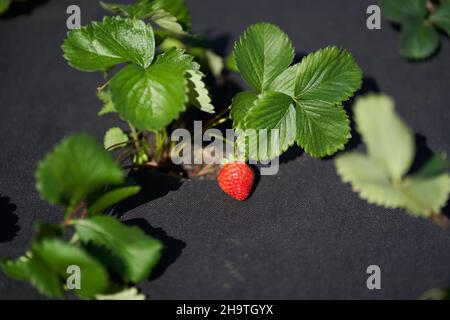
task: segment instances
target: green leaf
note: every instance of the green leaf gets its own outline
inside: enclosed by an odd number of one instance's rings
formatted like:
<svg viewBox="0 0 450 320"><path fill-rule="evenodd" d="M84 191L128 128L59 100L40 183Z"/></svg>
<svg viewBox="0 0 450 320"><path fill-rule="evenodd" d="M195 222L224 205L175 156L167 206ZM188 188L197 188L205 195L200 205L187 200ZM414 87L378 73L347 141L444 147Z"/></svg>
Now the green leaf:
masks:
<svg viewBox="0 0 450 320"><path fill-rule="evenodd" d="M292 98L282 93L274 92L266 92L260 95L246 115L243 128L246 130L254 129L246 132L237 139L239 144L245 143L246 136L248 138L248 144L249 158L257 160L270 160L280 155L286 150L295 142L296 130L296 116Z"/></svg>
<svg viewBox="0 0 450 320"><path fill-rule="evenodd" d="M205 57L209 67L213 76L218 77L222 74L224 67L224 63L223 58L218 55L212 51L210 50L205 50Z"/></svg>
<svg viewBox="0 0 450 320"><path fill-rule="evenodd" d="M394 102L389 97L382 95L369 95L357 99L354 106L355 120L357 124L357 129L360 133L364 142L366 145L369 156L385 168L389 174L393 179L400 179L409 169L414 159L415 149L415 145L413 133L395 113L394 106Z"/></svg>
<svg viewBox="0 0 450 320"><path fill-rule="evenodd" d="M379 0L379 4L383 15L389 20L394 21L392 22L402 23L405 18L409 16L416 16L420 18L424 18L427 12L426 5L426 0Z"/></svg>
<svg viewBox="0 0 450 320"><path fill-rule="evenodd" d="M354 191L359 193L360 197L370 203L392 208L402 207L404 203L402 193L392 185L390 178L386 169L374 160L357 152L352 152L338 156L335 162L338 173L345 183L351 183Z"/></svg>
<svg viewBox="0 0 450 320"><path fill-rule="evenodd" d="M47 272L53 272L57 274L63 279L67 279L69 275L67 272L67 268L72 265L78 266L81 272L80 279L80 289L75 289L75 293L82 298L91 298L96 294L101 293L105 290L108 284L108 276L107 272L103 266L87 253L80 248L73 245L67 244L60 240L52 239L54 240L46 240L36 244L33 247L33 252L43 260L47 267Z"/></svg>
<svg viewBox="0 0 450 320"><path fill-rule="evenodd" d="M337 150L342 150L350 137L350 122L346 113L342 106L336 106L327 102L318 100L296 100L297 122L297 144L313 157L321 157L334 154Z"/></svg>
<svg viewBox="0 0 450 320"><path fill-rule="evenodd" d="M225 59L225 63L224 61L225 66L229 71L234 72L239 72L235 58L232 54L230 55L228 55Z"/></svg>
<svg viewBox="0 0 450 320"><path fill-rule="evenodd" d="M400 47L400 53L403 57L411 59L423 59L428 57L436 51L439 45L439 35L432 25L428 22L415 17L407 17L402 24L402 29Z"/></svg>
<svg viewBox="0 0 450 320"><path fill-rule="evenodd" d="M9 8L11 4L11 0L0 0L0 14L4 13Z"/></svg>
<svg viewBox="0 0 450 320"><path fill-rule="evenodd" d="M120 202L140 192L140 186L127 186L125 187L116 188L105 193L98 199L88 208L88 212L92 215L96 215L104 213L105 210L111 207L115 204Z"/></svg>
<svg viewBox="0 0 450 320"><path fill-rule="evenodd" d="M426 217L438 212L444 207L447 202L448 196L450 192L450 176L446 173L430 178L406 177L402 185L402 192L404 196L406 209L413 214Z"/></svg>
<svg viewBox="0 0 450 320"><path fill-rule="evenodd" d="M33 256L29 261L27 268L28 270L28 280L34 288L38 289L38 292L48 297L61 298L64 296L64 291L60 277L56 273L49 269L49 267L41 257L37 256Z"/></svg>
<svg viewBox="0 0 450 320"><path fill-rule="evenodd" d="M433 157L426 162L419 171L414 174L414 177L421 178L428 178L437 176L442 174L448 172L450 166L450 162L445 153L441 152L442 153L437 153L433 155Z"/></svg>
<svg viewBox="0 0 450 320"><path fill-rule="evenodd" d="M101 109L98 114L99 116L111 113L117 112L115 108L114 104L112 101L111 95L109 91L99 91L97 94L98 98L103 102L103 105Z"/></svg>
<svg viewBox="0 0 450 320"><path fill-rule="evenodd" d="M35 241L39 242L45 239L60 238L62 238L64 234L64 228L62 225L58 224L52 224L40 222L36 222L34 227L35 231Z"/></svg>
<svg viewBox="0 0 450 320"><path fill-rule="evenodd" d="M338 104L348 99L361 87L362 79L362 72L351 54L345 50L334 47L326 47L305 57L301 62L297 70L297 74L295 86L295 92L297 99L306 100L318 100L334 104Z"/></svg>
<svg viewBox="0 0 450 320"><path fill-rule="evenodd" d="M104 71L113 66L121 63L128 62L134 63L144 68L149 67L153 60L155 48L154 34L151 25L146 25L143 21L132 19L125 19L117 17L105 17L102 22L93 22L89 25L69 32L63 46L64 56L71 66L77 69L85 71Z"/></svg>
<svg viewBox="0 0 450 320"><path fill-rule="evenodd" d="M24 281L29 281L33 287L37 289L38 292L48 297L61 298L64 296L64 290L60 279L58 275L50 269L43 259L33 254L31 258L27 257L22 257L15 261L7 259L3 260L0 265L3 271L8 276L14 279Z"/></svg>
<svg viewBox="0 0 450 320"><path fill-rule="evenodd" d="M9 277L13 279L19 280L26 281L29 279L29 266L30 258L23 256L14 261L8 259L4 259L0 261L0 266L3 272Z"/></svg>
<svg viewBox="0 0 450 320"><path fill-rule="evenodd" d="M283 93L292 97L295 96L295 87L299 64L297 64L288 68L275 79L270 85L269 90L271 90Z"/></svg>
<svg viewBox="0 0 450 320"><path fill-rule="evenodd" d="M212 114L215 112L214 107L211 103L211 99L208 91L202 79L204 75L201 71L187 70L188 77L189 95L189 99L190 103L197 107L201 110L208 113Z"/></svg>
<svg viewBox="0 0 450 320"><path fill-rule="evenodd" d="M154 9L161 9L173 15L181 25L185 31L189 31L191 29L192 21L189 11L186 5L185 0L154 0Z"/></svg>
<svg viewBox="0 0 450 320"><path fill-rule="evenodd" d="M170 13L162 9L156 9L147 17L159 26L164 29L170 32L181 35L185 33L181 24L179 24L177 18Z"/></svg>
<svg viewBox="0 0 450 320"><path fill-rule="evenodd" d="M370 95L358 99L355 104L355 119L357 128L366 144L368 152L367 156L355 152L342 155L336 159L336 168L343 181L351 183L355 192L359 192L361 198L365 199L369 202L392 208L402 207L415 216L430 216L440 212L441 208L445 206L450 192L450 177L448 173L448 162L443 154L434 155L416 174L404 177L412 163L415 149L413 137L410 130L394 112L392 100L385 95Z"/></svg>
<svg viewBox="0 0 450 320"><path fill-rule="evenodd" d="M157 56L156 60L153 65L160 65L173 66L175 65L185 71L189 70L200 71L200 65L194 61L194 57L190 54L186 54L184 49L177 48L175 47L171 47L165 52Z"/></svg>
<svg viewBox="0 0 450 320"><path fill-rule="evenodd" d="M161 242L146 235L142 230L137 227L130 227L123 224L111 217L103 216L97 216L92 218L74 221L76 232L83 242L91 242L109 249L115 255L123 261L125 268L121 276L126 281L137 283L148 278L153 268L159 260L162 248Z"/></svg>
<svg viewBox="0 0 450 320"><path fill-rule="evenodd" d="M104 148L109 151L125 146L129 140L129 138L127 134L123 132L124 131L120 128L118 127L109 128L105 135L104 140Z"/></svg>
<svg viewBox="0 0 450 320"><path fill-rule="evenodd" d="M294 50L288 36L280 29L276 26L268 23L259 23L250 26L236 44L233 53L239 70L246 81L250 85L258 92L264 91L270 86L271 82L291 64L294 56Z"/></svg>
<svg viewBox="0 0 450 320"><path fill-rule="evenodd" d="M258 96L252 92L240 92L233 98L232 103L230 107L230 117L233 121L233 128L240 129L245 129L245 119L247 114L255 102L258 98Z"/></svg>
<svg viewBox="0 0 450 320"><path fill-rule="evenodd" d="M97 295L94 297L98 300L145 300L146 298L144 294L140 293L139 292L137 288L133 287L129 288L128 288L116 293L110 294Z"/></svg>
<svg viewBox="0 0 450 320"><path fill-rule="evenodd" d="M168 125L174 119L178 118L180 112L184 111L187 98L187 82L184 75L184 71L175 65L173 66L165 64L155 64L147 69L143 69L134 65L130 65L124 68L112 78L110 85L110 89L113 101L121 118L129 122L138 129L154 131L157 131Z"/></svg>
<svg viewBox="0 0 450 320"><path fill-rule="evenodd" d="M82 201L87 199L89 195L107 185L123 183L124 178L123 173L120 167L102 147L91 137L83 134L77 134L66 138L50 153L39 163L35 176L37 182L36 187L39 192L41 197L53 204L60 204L73 209L76 206Z"/></svg>
<svg viewBox="0 0 450 320"><path fill-rule="evenodd" d="M107 10L116 14L121 14L127 17L131 17L137 19L150 19L162 27L170 31L190 30L191 26L191 18L185 3L184 0L139 0L136 4L130 5L107 3L101 2L102 7Z"/></svg>
<svg viewBox="0 0 450 320"><path fill-rule="evenodd" d="M450 35L450 3L448 3L440 6L430 15L429 20L435 25L439 28L446 32L449 37Z"/></svg>

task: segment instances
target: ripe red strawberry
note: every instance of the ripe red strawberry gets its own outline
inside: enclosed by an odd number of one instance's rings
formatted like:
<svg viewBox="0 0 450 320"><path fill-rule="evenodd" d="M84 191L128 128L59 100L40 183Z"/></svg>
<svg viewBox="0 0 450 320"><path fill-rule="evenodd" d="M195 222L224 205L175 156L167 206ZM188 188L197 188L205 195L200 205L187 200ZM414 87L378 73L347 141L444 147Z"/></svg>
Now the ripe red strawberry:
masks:
<svg viewBox="0 0 450 320"><path fill-rule="evenodd" d="M223 191L232 197L238 200L243 201L247 199L251 192L254 180L254 173L252 169L244 162L235 161L228 163L222 168L218 174L218 181L219 185Z"/></svg>

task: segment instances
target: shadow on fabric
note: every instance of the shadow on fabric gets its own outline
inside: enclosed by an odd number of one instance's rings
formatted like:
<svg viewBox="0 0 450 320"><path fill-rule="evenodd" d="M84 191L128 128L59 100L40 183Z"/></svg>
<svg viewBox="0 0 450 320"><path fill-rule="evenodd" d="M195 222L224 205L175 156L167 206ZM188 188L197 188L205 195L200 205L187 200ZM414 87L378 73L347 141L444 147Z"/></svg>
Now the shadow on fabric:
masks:
<svg viewBox="0 0 450 320"><path fill-rule="evenodd" d="M10 198L6 197L0 197L0 242L12 241L17 234L20 228L17 224L18 220L18 216L14 212L18 206L10 202Z"/></svg>
<svg viewBox="0 0 450 320"><path fill-rule="evenodd" d="M141 218L137 218L124 221L124 223L130 226L137 226L143 230L146 234L159 240L162 242L164 247L160 261L152 272L149 280L153 280L159 278L171 264L173 264L180 256L183 250L186 246L185 242L182 241L169 236L168 236L166 232L160 228L156 228L151 226L145 219Z"/></svg>
<svg viewBox="0 0 450 320"><path fill-rule="evenodd" d="M141 191L137 194L123 201L112 209L111 214L120 218L127 212L133 209L151 201L167 195L171 191L178 190L182 184L182 180L164 173L148 169L140 169L135 171L130 171L129 178L135 181L135 183L141 187Z"/></svg>

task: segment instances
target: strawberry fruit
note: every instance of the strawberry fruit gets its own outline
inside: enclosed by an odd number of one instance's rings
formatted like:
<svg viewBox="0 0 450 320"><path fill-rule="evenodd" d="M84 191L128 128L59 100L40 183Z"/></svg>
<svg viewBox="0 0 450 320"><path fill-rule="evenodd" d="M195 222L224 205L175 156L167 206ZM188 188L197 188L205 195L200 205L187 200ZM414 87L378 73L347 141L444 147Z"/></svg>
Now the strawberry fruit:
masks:
<svg viewBox="0 0 450 320"><path fill-rule="evenodd" d="M217 177L219 185L223 191L232 197L240 201L246 200L250 194L252 190L254 179L254 173L252 169L244 162L235 161L225 164L224 166L219 172Z"/></svg>

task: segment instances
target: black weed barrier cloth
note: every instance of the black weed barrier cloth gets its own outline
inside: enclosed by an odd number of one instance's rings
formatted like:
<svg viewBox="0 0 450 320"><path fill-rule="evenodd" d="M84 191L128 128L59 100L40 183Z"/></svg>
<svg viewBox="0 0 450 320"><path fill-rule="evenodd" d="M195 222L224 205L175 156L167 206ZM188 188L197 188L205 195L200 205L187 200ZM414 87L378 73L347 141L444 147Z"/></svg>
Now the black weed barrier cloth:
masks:
<svg viewBox="0 0 450 320"><path fill-rule="evenodd" d="M226 196L213 180L178 183L163 175L150 176L144 194L121 205L116 213L126 222L139 226L166 244L162 262L150 280L143 283L141 289L152 300L173 299L416 299L428 289L450 285L450 235L429 220L414 218L399 210L388 210L363 202L336 174L332 157L317 161L294 147L282 159L278 175L261 177L254 193L248 201L240 203ZM95 0L75 1L55 0L40 4L29 13L0 19L0 256L17 257L25 251L33 235L33 223L38 220L61 221L61 211L38 198L33 174L37 163L62 137L74 132L89 132L101 140L106 129L118 123L115 117L96 118L100 105L94 90L102 81L102 74L85 74L70 68L62 57L60 46L66 34L66 7L75 3L81 7L83 24L100 19L105 14ZM215 50L222 54L231 52L233 43L246 27L260 20L277 24L289 35L298 51L297 58L328 45L342 46L352 53L364 72L364 84L359 94L374 91L386 92L396 100L397 111L414 130L420 147L419 154L425 156L428 149L450 151L450 70L449 66L450 40L442 38L441 49L430 61L409 63L398 54L399 31L383 19L381 30L367 30L366 25L366 8L375 1L349 0L278 0L188 0L195 31L205 33L214 39ZM42 297L27 283L14 281L0 274L0 299L38 299ZM368 290L366 283L370 264L381 268L381 290ZM354 135L347 148L362 149L361 141ZM352 100L345 104L349 111Z"/></svg>

